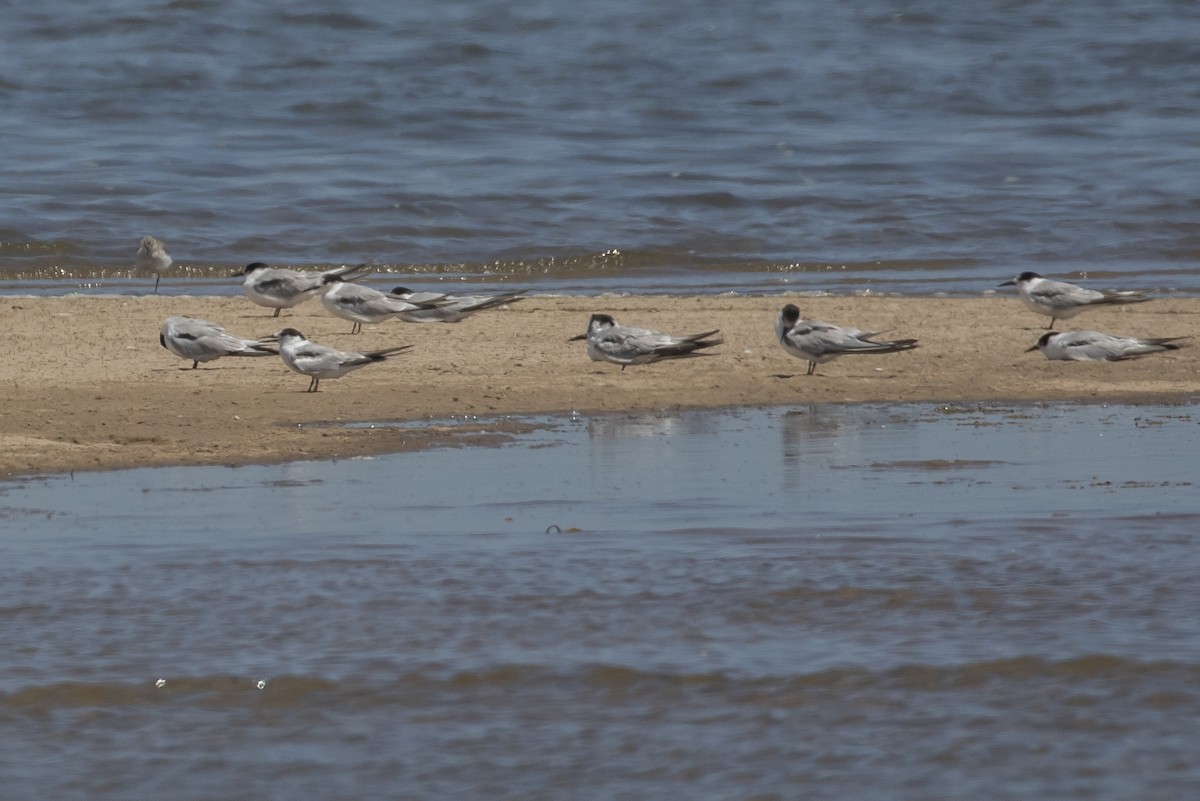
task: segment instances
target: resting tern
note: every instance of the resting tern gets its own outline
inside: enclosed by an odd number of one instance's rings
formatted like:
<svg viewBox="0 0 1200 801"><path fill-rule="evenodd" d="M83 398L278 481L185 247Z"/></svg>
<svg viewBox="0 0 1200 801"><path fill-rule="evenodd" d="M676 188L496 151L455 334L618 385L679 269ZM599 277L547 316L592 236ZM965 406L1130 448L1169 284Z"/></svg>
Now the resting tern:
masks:
<svg viewBox="0 0 1200 801"><path fill-rule="evenodd" d="M428 292L416 292L404 287L395 287L389 294L412 303L438 300L442 301L434 308L427 308L409 311L396 315L403 321L414 323L431 323L435 322L456 323L476 312L522 300L525 292L519 291L490 296L486 295L470 295L464 296L444 295Z"/></svg>
<svg viewBox="0 0 1200 801"><path fill-rule="evenodd" d="M876 336L881 332L864 332L855 328L845 328L824 322L812 320L802 320L797 305L787 303L775 320L775 334L782 346L789 354L810 362L806 375L814 375L817 365L847 354L882 354L909 350L917 347L917 339L905 339L890 341L872 341L871 337Z"/></svg>
<svg viewBox="0 0 1200 801"><path fill-rule="evenodd" d="M179 316L173 316L166 319L160 329L159 343L176 356L193 361L192 369L196 369L199 363L211 361L224 356L259 356L276 355L278 351L258 341L234 336L220 326L202 319Z"/></svg>
<svg viewBox="0 0 1200 801"><path fill-rule="evenodd" d="M337 275L349 281L364 277L373 271L372 265L342 266L321 272L313 271L301 271L285 268L273 268L263 262L255 262L246 266L242 272L244 276L243 291L247 298L258 305L275 309L273 316L278 318L282 309L293 307L315 295L324 287L324 276Z"/></svg>
<svg viewBox="0 0 1200 801"><path fill-rule="evenodd" d="M324 289L320 297L323 305L331 314L353 323L351 334L360 333L362 324L378 324L392 317L402 317L407 314L425 311L435 311L442 296L430 295L425 300L408 300L367 287L348 282L342 275L326 274L323 279Z"/></svg>
<svg viewBox="0 0 1200 801"><path fill-rule="evenodd" d="M161 278L173 262L172 258L167 252L165 243L152 236L144 236L140 241L136 254L136 268L143 271L153 271L156 275L156 279L154 291L157 294Z"/></svg>
<svg viewBox="0 0 1200 801"><path fill-rule="evenodd" d="M1143 338L1115 335L1092 331L1073 331L1069 332L1050 332L1043 335L1026 352L1040 350L1048 360L1101 361L1119 361L1137 358L1155 353L1176 350L1183 346L1174 343L1186 337Z"/></svg>
<svg viewBox="0 0 1200 801"><path fill-rule="evenodd" d="M628 365L647 364L668 359L707 355L696 351L722 344L724 340L720 337L712 339L720 330L682 336L675 336L647 329L620 325L609 314L593 314L590 318L587 331L583 334L573 337L567 341L587 340L587 355L594 361L606 361L621 365L623 371Z"/></svg>
<svg viewBox="0 0 1200 801"><path fill-rule="evenodd" d="M393 355L409 349L413 345L407 345L366 352L346 352L309 341L297 329L285 328L273 335L280 345L279 353L284 363L293 371L309 376L311 380L306 392L317 392L320 379L335 379L366 365L381 362Z"/></svg>
<svg viewBox="0 0 1200 801"><path fill-rule="evenodd" d="M1024 304L1034 312L1051 318L1047 330L1051 330L1058 319L1067 319L1096 306L1145 302L1152 299L1146 296L1154 290L1122 291L1088 289L1066 282L1047 279L1034 272L1027 271L999 286L1015 286Z"/></svg>

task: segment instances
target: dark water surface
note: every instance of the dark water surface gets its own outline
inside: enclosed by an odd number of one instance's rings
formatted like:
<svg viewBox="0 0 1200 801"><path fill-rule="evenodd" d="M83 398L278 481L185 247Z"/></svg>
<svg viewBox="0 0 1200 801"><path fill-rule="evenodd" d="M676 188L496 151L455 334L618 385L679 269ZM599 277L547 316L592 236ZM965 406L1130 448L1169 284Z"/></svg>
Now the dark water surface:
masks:
<svg viewBox="0 0 1200 801"><path fill-rule="evenodd" d="M913 406L826 407L536 420L541 430L496 447L450 448L371 459L241 468L154 469L27 479L0 488L0 740L5 799L181 798L818 799L1034 798L1181 799L1200 785L1196 725L1200 709L1200 615L1196 454L1200 425L1191 406Z"/></svg>
<svg viewBox="0 0 1200 801"><path fill-rule="evenodd" d="M241 0L119 0L87 4L48 0L4 3L0 36L0 273L20 291L146 290L145 281L126 284L138 238L149 233L168 241L180 275L222 292L218 277L252 260L305 265L373 260L402 272L517 283L548 291L750 290L976 292L1026 269L1192 292L1199 290L1200 210L1195 184L1200 158L1200 5L1191 0L915 2L681 2L392 2L384 0L266 4Z"/></svg>

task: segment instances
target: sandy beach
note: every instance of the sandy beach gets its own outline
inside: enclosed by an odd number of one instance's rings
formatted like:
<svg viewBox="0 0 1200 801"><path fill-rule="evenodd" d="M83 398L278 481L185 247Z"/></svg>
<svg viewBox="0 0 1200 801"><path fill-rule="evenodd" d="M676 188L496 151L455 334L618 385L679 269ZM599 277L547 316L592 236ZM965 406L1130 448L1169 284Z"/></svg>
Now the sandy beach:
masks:
<svg viewBox="0 0 1200 801"><path fill-rule="evenodd" d="M979 298L801 297L536 297L450 325L415 325L392 321L350 336L350 324L330 316L314 301L283 312L281 319L239 297L79 297L3 299L8 358L0 367L6 407L0 429L0 476L160 465L265 463L299 459L340 458L424 447L448 436L445 431L423 427L350 428L338 424L360 421L423 421L470 415L621 411L853 402L1186 401L1200 388L1200 350L1193 348L1122 363L1048 363L1039 352L1026 353L1046 324L1009 296ZM309 379L288 370L278 358L223 358L194 369L158 345L160 322L175 313L205 318L241 336L260 337L293 326L312 339L352 351L412 343L411 352L322 384L320 393L304 393ZM619 321L681 334L720 327L727 342L706 357L627 368L588 360L583 343L566 340L584 330L590 312L611 312ZM789 301L799 304L805 317L921 339L916 351L880 356L848 357L820 366L817 376L804 376L806 363L786 354L774 340L772 325L780 306ZM1058 325L1058 330L1096 330L1139 336L1184 336L1200 332L1200 300L1186 297L1091 312Z"/></svg>

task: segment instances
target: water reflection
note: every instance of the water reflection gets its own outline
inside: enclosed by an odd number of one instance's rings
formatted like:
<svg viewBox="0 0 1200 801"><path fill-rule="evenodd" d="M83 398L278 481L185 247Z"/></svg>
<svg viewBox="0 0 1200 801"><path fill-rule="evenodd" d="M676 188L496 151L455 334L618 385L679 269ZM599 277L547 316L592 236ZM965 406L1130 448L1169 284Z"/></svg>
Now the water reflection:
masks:
<svg viewBox="0 0 1200 801"><path fill-rule="evenodd" d="M371 459L238 468L181 468L123 471L27 481L2 488L3 511L10 529L71 539L80 534L151 543L228 541L232 543L353 541L387 543L427 534L542 532L551 524L597 532L645 532L710 527L772 531L890 525L902 536L919 523L928 533L1016 518L1073 520L1196 511L1189 462L1200 428L1185 407L1125 407L1055 406L963 409L929 406L813 406L782 409L596 416L567 418L500 447L435 449Z"/></svg>
<svg viewBox="0 0 1200 801"><path fill-rule="evenodd" d="M587 418L586 425L589 438L592 442L601 441L618 442L625 439L647 437L669 437L673 435L686 433L689 426L694 432L698 421L686 421L679 415L665 413L618 414L596 416ZM711 424L703 423L699 425L708 425L711 432Z"/></svg>
<svg viewBox="0 0 1200 801"><path fill-rule="evenodd" d="M903 425L910 426L916 421L912 414L898 415L889 413L881 407L810 405L802 409L793 409L782 413L781 438L783 460L787 475L797 479L808 468L818 465L825 467L830 460L851 460L862 457L875 435L891 426L893 435L897 434L896 428Z"/></svg>

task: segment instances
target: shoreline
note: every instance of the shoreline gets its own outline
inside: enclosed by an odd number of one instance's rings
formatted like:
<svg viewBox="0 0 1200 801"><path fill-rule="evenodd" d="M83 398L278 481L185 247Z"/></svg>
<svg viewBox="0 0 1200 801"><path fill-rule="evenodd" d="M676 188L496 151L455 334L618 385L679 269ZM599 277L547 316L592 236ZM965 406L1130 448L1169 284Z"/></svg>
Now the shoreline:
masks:
<svg viewBox="0 0 1200 801"><path fill-rule="evenodd" d="M761 296L538 296L449 325L413 325L391 320L350 336L350 323L332 317L311 300L278 317L240 297L130 296L1 297L10 358L0 365L7 413L0 418L0 479L50 473L178 465L241 465L373 455L461 442L465 434L426 421L477 416L582 414L842 403L1186 402L1200 393L1200 350L1194 347L1121 363L1048 362L1041 354L1024 352L1042 335L1046 319L1026 311L1015 296L937 298L779 295ZM291 326L317 341L351 351L413 344L411 352L321 384L320 393L304 393L309 379L289 371L278 358L222 358L194 370L158 345L161 320L176 313L208 319L243 337L260 337ZM566 341L584 330L591 312L609 312L619 321L679 334L721 328L726 341L709 356L628 368L588 360L583 343ZM785 353L774 340L773 321L783 303L798 303L804 316L920 340L920 348L899 354L842 358L820 366L816 376L804 376L806 363ZM1167 298L1130 306L1098 309L1059 323L1056 330L1097 330L1137 336L1194 336L1200 332L1200 298ZM347 428L344 423L414 421L415 427Z"/></svg>

